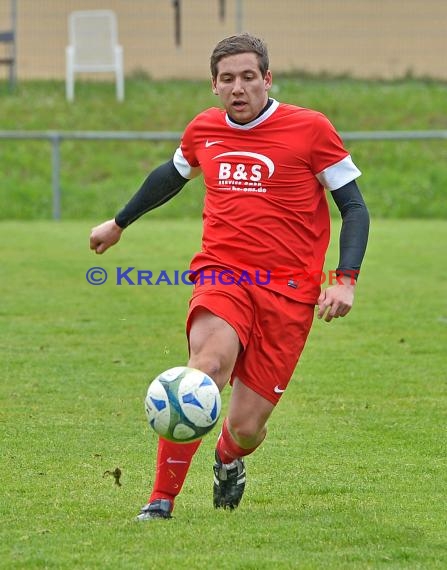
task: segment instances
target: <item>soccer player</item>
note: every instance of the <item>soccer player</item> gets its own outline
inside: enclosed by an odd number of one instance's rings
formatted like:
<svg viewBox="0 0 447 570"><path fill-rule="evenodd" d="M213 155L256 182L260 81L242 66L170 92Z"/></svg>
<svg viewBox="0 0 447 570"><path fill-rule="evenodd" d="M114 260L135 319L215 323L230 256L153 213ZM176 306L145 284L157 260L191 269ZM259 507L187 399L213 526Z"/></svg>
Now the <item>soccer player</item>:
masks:
<svg viewBox="0 0 447 570"><path fill-rule="evenodd" d="M118 241L126 227L148 211L161 205L178 193L191 178L203 174L206 191L204 207L202 249L192 259L191 270L195 272L195 282L186 323L189 352L188 366L200 369L212 377L222 391L230 379L232 389L229 408L216 444L214 471L213 500L215 508L233 509L238 506L244 492L246 477L244 457L254 452L265 438L267 421L288 384L307 339L317 305L317 317L326 321L346 316L352 307L357 276L366 250L369 227L369 214L356 182L360 173L329 120L319 112L279 102L269 96L272 80L267 49L263 41L248 34L239 34L219 41L211 56L212 91L220 98L223 108L211 108L197 115L186 127L179 147L171 159L151 172L138 191L115 217L94 228L90 238L90 248L100 255ZM200 443L177 444L159 438L155 480L149 500L137 518L143 520L171 517L175 499L181 490L193 457ZM341 214L340 254L335 283L321 291L320 278L329 241L330 221L325 189L329 191Z"/></svg>

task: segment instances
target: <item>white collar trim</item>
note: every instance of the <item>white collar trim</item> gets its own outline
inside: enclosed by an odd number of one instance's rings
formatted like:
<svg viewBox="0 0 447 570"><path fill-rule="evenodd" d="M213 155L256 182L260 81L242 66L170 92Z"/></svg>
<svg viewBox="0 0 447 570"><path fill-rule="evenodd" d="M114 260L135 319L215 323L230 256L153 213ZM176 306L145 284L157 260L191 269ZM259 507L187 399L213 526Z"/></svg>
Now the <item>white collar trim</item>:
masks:
<svg viewBox="0 0 447 570"><path fill-rule="evenodd" d="M225 118L227 125L233 128L243 130L249 130L257 126L266 120L278 109L279 102L273 98L272 103L266 111L261 115L252 121L248 123L244 124L238 124L234 122L229 118L228 114L225 115Z"/></svg>

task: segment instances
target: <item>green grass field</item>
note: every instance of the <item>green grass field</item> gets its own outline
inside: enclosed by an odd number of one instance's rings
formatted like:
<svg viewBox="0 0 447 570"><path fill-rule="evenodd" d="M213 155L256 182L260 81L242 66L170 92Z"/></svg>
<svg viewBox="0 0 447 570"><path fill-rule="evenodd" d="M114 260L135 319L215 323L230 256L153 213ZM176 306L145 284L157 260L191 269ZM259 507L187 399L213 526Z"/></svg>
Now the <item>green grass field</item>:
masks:
<svg viewBox="0 0 447 570"><path fill-rule="evenodd" d="M157 568L276 569L443 569L447 567L446 499L447 327L445 247L447 232L445 220L373 220L370 243L353 310L347 318L329 324L317 320L293 381L270 421L268 438L259 450L247 460L248 482L242 505L235 513L214 511L211 500L213 448L218 429L204 440L178 502L173 520L137 524L132 520L149 493L157 443L144 418L143 401L148 382L161 370L185 362L184 320L190 289L186 286L116 286L112 277L117 266L154 270L186 269L192 253L198 248L201 229L198 220L159 220L148 216L127 230L120 244L103 256L96 256L88 250L89 222L4 221L0 224L2 293L0 307L2 469L0 567L10 569L153 569ZM90 286L84 278L88 267L103 266L111 276L103 286ZM329 269L336 265L336 238L326 262ZM121 488L105 471L121 468Z"/></svg>

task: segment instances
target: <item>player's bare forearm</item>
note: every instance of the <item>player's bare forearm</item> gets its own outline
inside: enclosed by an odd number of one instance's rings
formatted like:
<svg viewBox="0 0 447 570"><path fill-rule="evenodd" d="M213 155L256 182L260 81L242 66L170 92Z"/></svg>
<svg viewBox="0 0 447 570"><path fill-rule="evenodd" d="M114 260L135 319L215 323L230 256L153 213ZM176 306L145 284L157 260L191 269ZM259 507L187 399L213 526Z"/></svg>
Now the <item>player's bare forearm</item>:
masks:
<svg viewBox="0 0 447 570"><path fill-rule="evenodd" d="M114 219L105 222L93 228L90 235L90 249L94 250L98 254L102 254L109 248L118 242L123 231L121 227L117 225Z"/></svg>
<svg viewBox="0 0 447 570"><path fill-rule="evenodd" d="M329 322L334 318L343 317L347 315L351 309L354 301L355 281L350 277L345 275L338 278L336 285L327 288L322 291L318 299L318 312L317 317L320 319L324 317L324 321Z"/></svg>

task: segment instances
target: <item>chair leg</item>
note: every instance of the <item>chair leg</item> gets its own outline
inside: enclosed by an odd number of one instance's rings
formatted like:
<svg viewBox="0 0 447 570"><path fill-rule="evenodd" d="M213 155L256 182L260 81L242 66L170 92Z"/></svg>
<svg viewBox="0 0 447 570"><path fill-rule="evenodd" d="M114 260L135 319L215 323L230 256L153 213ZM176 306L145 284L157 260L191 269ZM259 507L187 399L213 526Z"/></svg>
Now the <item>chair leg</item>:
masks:
<svg viewBox="0 0 447 570"><path fill-rule="evenodd" d="M66 99L70 102L74 102L74 73L72 55L70 48L67 48L66 57Z"/></svg>
<svg viewBox="0 0 447 570"><path fill-rule="evenodd" d="M116 73L116 92L117 100L121 102L124 101L124 78L122 73L121 71Z"/></svg>
<svg viewBox="0 0 447 570"><path fill-rule="evenodd" d="M66 81L66 98L69 102L73 102L74 100L74 80L72 72L71 74L67 74Z"/></svg>
<svg viewBox="0 0 447 570"><path fill-rule="evenodd" d="M123 55L123 51L121 46L116 46L115 50L116 66L115 70L116 78L116 92L117 100L121 102L124 100L124 76Z"/></svg>

